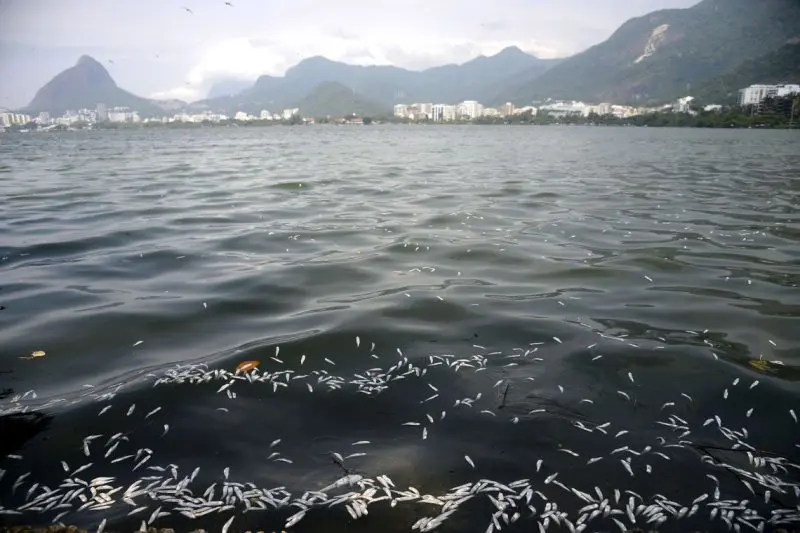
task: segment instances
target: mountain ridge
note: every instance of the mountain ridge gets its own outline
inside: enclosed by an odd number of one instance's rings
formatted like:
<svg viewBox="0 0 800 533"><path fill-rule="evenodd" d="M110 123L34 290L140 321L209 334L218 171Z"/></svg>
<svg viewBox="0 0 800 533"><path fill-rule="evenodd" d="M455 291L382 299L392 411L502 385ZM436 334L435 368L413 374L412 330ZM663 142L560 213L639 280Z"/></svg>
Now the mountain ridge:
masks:
<svg viewBox="0 0 800 533"><path fill-rule="evenodd" d="M75 64L56 75L38 90L29 104L23 109L28 112L47 111L51 113L57 113L84 108L94 109L99 102L110 108L117 106L129 107L145 114L155 114L164 109L154 101L137 96L119 87L102 64L90 56L82 54Z"/></svg>
<svg viewBox="0 0 800 533"><path fill-rule="evenodd" d="M453 102L468 99L486 100L494 96L507 78L524 70L537 69L543 72L561 60L541 59L524 52L517 47L507 47L492 56L479 56L461 64L448 64L417 71L389 65L352 65L319 56L308 57L288 69L283 76L262 75L255 82L252 87L235 95L198 101L190 104L190 109L229 112L236 108L250 112L263 108L288 106L295 102L298 94L305 95L324 82L337 82L374 101L389 105L402 102L423 101Z"/></svg>
<svg viewBox="0 0 800 533"><path fill-rule="evenodd" d="M392 114L392 110L390 106L366 98L341 83L335 82L323 82L317 86L307 95L292 106L298 108L304 116L313 117L357 115L374 117Z"/></svg>
<svg viewBox="0 0 800 533"><path fill-rule="evenodd" d="M27 110L57 112L105 103L108 107L127 106L151 115L181 109L187 112L211 111L231 115L239 111L251 113L292 107L309 96L305 104L315 106L324 101L337 108L346 98L342 86L369 107L418 102L451 103L473 99L492 106L509 101L521 106L552 98L640 105L666 102L699 91L704 99L719 96L729 103L741 85L770 81L772 77L795 72L796 48L787 43L800 42L800 0L703 0L691 8L659 10L628 20L617 28L609 38L567 59L542 59L510 46L491 56L479 56L460 64L447 64L416 71L388 65L355 66L319 56L308 57L289 68L283 76L261 75L245 89L231 95L234 86L218 81L218 96L187 104L177 101L161 102L140 97L118 87L104 67L90 56L81 56L75 65L56 75L36 93Z"/></svg>
<svg viewBox="0 0 800 533"><path fill-rule="evenodd" d="M229 77L219 79L212 84L208 91L206 98L207 99L234 95L252 86L255 80L246 80L239 78Z"/></svg>
<svg viewBox="0 0 800 533"><path fill-rule="evenodd" d="M516 85L501 93L491 104L507 99L520 105L552 98L634 104L664 102L692 92L693 87L704 83L743 62L763 55L778 48L788 39L800 35L800 3L795 0L703 0L691 8L658 10L626 21L605 41L569 58L533 79L518 80Z"/></svg>

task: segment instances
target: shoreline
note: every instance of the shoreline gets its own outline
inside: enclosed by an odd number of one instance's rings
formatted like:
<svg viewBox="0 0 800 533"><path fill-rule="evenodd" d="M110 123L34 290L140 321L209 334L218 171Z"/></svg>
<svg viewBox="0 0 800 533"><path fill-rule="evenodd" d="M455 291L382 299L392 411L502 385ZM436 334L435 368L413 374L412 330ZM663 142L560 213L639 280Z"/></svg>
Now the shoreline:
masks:
<svg viewBox="0 0 800 533"><path fill-rule="evenodd" d="M377 121L370 124L327 123L308 123L302 124L247 122L235 123L135 123L126 123L112 126L72 127L62 126L41 128L37 127L0 129L0 133L13 134L42 133L57 133L83 131L95 131L99 132L129 130L133 131L159 129L174 130L223 128L268 128L285 126L319 127L403 126L408 127L460 127L472 126L489 127L590 127L678 129L731 130L800 130L800 124L715 124L711 125L701 124L657 124L566 122L536 123L462 122L424 122L414 123Z"/></svg>

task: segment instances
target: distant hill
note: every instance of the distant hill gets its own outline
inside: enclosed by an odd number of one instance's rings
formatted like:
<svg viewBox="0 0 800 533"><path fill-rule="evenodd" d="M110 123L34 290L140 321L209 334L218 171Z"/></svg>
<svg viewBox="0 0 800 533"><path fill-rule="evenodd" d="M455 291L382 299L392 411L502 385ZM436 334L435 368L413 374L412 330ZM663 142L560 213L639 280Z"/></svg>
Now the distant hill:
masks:
<svg viewBox="0 0 800 533"><path fill-rule="evenodd" d="M508 89L495 98L496 103L507 99L520 105L549 98L635 104L661 102L693 93L694 89L745 62L775 51L792 38L800 36L800 0L703 0L692 8L661 10L627 21L607 40L554 66L538 76L508 80Z"/></svg>
<svg viewBox="0 0 800 533"><path fill-rule="evenodd" d="M253 80L247 80L236 78L227 78L216 81L211 87L206 98L211 99L215 98L235 95L253 86Z"/></svg>
<svg viewBox="0 0 800 533"><path fill-rule="evenodd" d="M157 106L161 109L168 112L177 112L181 110L186 107L187 103L181 100L175 99L168 100L147 100Z"/></svg>
<svg viewBox="0 0 800 533"><path fill-rule="evenodd" d="M412 102L455 103L466 100L476 100L487 103L496 99L506 86L509 78L520 77L527 79L534 79L562 61L561 59L540 59L524 52L516 47L507 47L494 56L480 56L461 65L448 65L430 68L422 72L422 83L411 93L418 97Z"/></svg>
<svg viewBox="0 0 800 533"><path fill-rule="evenodd" d="M319 56L304 59L280 77L263 75L250 85L235 79L221 80L210 89L212 97L188 105L178 100L152 101L120 89L102 65L86 55L42 87L27 108L28 112L48 111L59 114L69 109L93 108L99 103L133 108L146 116L182 111L195 112L208 110L231 115L239 111L258 113L264 109L275 112L298 105L308 115L371 114L386 112L395 103L454 103L472 98L490 106L510 101L520 106L550 98L643 105L667 102L688 94L708 103L734 103L739 89L753 83L798 82L800 35L800 0L703 0L692 8L660 10L625 22L609 39L570 58L545 61L511 46L492 56L481 56L459 65L452 64L416 71L390 66L362 66L345 64Z"/></svg>
<svg viewBox="0 0 800 533"><path fill-rule="evenodd" d="M693 94L700 103L734 104L738 102L738 90L753 84L762 83L770 84L785 83L800 84L800 39L793 39L788 43L774 51L754 59L749 60L698 88Z"/></svg>
<svg viewBox="0 0 800 533"><path fill-rule="evenodd" d="M39 89L25 111L32 112L48 111L52 114L61 114L66 111L84 108L94 109L99 102L110 108L117 106L126 106L136 110L143 114L163 114L162 108L153 101L139 97L118 87L105 68L95 59L85 55L80 57L76 64L60 73Z"/></svg>
<svg viewBox="0 0 800 533"><path fill-rule="evenodd" d="M276 110L292 105L298 98L309 94L322 83L336 82L355 91L364 98L384 104L424 102L453 103L467 99L485 101L497 95L509 78L524 73L543 72L559 61L541 59L526 53L515 47L509 47L490 57L481 56L460 65L447 65L419 71L414 71L392 66L357 66L334 61L318 56L305 59L287 71L284 77L262 76L248 89L236 95L209 99L191 105L191 109L208 109L229 113L238 110L254 113L262 109Z"/></svg>
<svg viewBox="0 0 800 533"><path fill-rule="evenodd" d="M319 85L310 93L293 106L299 108L302 115L308 117L321 117L328 116L341 117L353 114L361 116L374 117L390 115L392 111L391 106L373 101L360 95L350 88L338 82L326 82Z"/></svg>

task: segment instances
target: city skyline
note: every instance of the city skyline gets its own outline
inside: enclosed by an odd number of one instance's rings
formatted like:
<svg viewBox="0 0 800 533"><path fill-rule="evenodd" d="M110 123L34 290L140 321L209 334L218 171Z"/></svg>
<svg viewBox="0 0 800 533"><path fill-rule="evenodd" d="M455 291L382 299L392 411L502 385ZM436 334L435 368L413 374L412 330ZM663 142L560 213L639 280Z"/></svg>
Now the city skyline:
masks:
<svg viewBox="0 0 800 533"><path fill-rule="evenodd" d="M144 97L179 98L187 101L202 98L217 79L235 77L253 80L260 74L280 75L303 58L318 55L353 64L390 64L416 70L441 64L462 63L479 55L491 55L510 45L544 58L570 56L605 39L626 20L661 8L690 7L698 0L623 0L615 3L584 0L550 1L532 4L521 0L506 0L495 6L489 17L483 4L447 0L433 4L412 0L380 8L361 0L350 0L332 5L315 0L264 2L245 0L206 2L171 0L138 4L110 4L93 0L76 0L68 5L50 1L32 3L15 0L0 1L0 75L5 80L0 90L0 107L17 108L27 105L37 88L84 53L98 58L121 86Z"/></svg>
<svg viewBox="0 0 800 533"><path fill-rule="evenodd" d="M465 100L458 103L402 103L394 105L391 114L394 118L414 122L467 122L485 118L500 118L523 114L535 116L542 112L555 118L568 117L612 116L621 119L656 113L696 114L694 96L685 96L671 103L658 106L635 106L615 104L607 102L595 104L578 101L561 100L546 102L538 106L516 106L510 102L496 107L485 106L477 100ZM34 123L38 126L52 127L56 126L69 127L81 124L112 123L219 123L233 120L239 122L263 121L272 122L290 121L298 117L304 122L324 117L320 115L303 115L301 108L287 108L272 111L264 109L254 115L239 110L232 115L207 111L198 113L179 112L171 115L165 112L162 116L142 118L137 110L126 107L108 108L104 103L98 103L94 109L81 109L69 111L60 116L53 116L47 111L40 112L37 116L0 109L0 129L13 126L23 126ZM768 98L791 98L800 94L800 84L753 84L740 90L738 107L756 110ZM705 111L722 111L724 106L717 104L706 104L700 108ZM328 114L328 118L344 118L344 114L336 117ZM347 116L360 117L355 111ZM387 118L388 113L374 118Z"/></svg>

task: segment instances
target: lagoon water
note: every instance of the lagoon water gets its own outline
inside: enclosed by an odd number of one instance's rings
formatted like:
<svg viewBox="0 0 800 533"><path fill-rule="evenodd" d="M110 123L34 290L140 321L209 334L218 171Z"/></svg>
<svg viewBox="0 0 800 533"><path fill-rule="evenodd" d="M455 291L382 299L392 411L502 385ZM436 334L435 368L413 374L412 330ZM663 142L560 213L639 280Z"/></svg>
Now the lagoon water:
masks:
<svg viewBox="0 0 800 533"><path fill-rule="evenodd" d="M21 514L0 514L3 524L61 522L94 528L106 517L108 531L135 531L143 520L157 527L218 529L233 515L230 531L280 530L301 507L288 505L308 491L320 491L347 473L365 477L367 486L339 486L325 494L363 493L373 483L380 498L387 474L397 489L443 498L457 486L484 481L437 529L443 531L537 531L537 520L553 531L570 529L557 513L592 532L659 525L662 531L727 530L726 519L743 529L797 526L800 436L800 137L794 132L565 127L337 127L333 126L44 133L0 136L0 390L0 453L0 509L14 509L41 498ZM421 518L439 516L443 502L424 503L392 493L355 521L343 503L310 505L296 531L407 531ZM79 511L80 497L45 511L48 489L66 494L82 485L59 487L68 476L85 480L112 475L113 503ZM201 497L212 483L223 508L189 520L185 497ZM220 391L238 363L259 360L258 371ZM154 484L131 504L120 500L132 483ZM589 519L591 502L572 489L611 506ZM283 487L260 496L235 493ZM250 511L260 498L278 503ZM173 487L199 467L189 484ZM39 349L45 357L24 358Z"/></svg>

